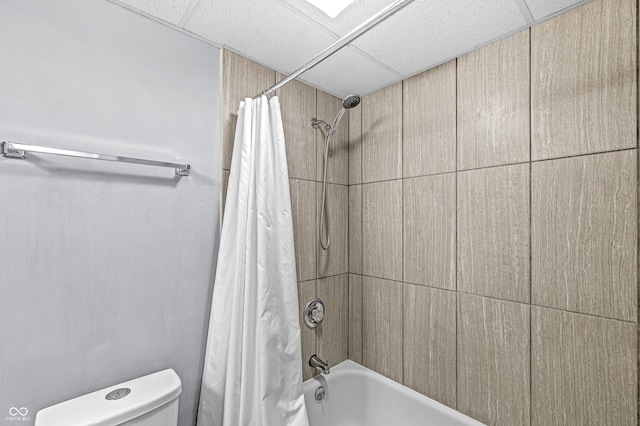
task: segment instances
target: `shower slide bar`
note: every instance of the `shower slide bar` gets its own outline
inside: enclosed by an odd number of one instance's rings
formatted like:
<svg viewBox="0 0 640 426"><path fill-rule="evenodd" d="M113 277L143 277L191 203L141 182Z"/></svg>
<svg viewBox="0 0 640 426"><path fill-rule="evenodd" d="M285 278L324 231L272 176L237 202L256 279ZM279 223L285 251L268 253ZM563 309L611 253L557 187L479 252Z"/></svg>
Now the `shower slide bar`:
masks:
<svg viewBox="0 0 640 426"><path fill-rule="evenodd" d="M48 154L79 158L136 164L154 166L174 168L177 176L188 176L191 168L189 164L182 164L119 156L105 154L93 153L52 148L7 141L0 142L0 153L3 157L23 159L27 158L27 153L30 152L44 154Z"/></svg>
<svg viewBox="0 0 640 426"><path fill-rule="evenodd" d="M264 95L270 95L283 86L320 63L341 49L345 47L362 35L377 25L393 15L415 0L398 0L386 7L332 44L317 55L300 68L270 88L260 93L257 97Z"/></svg>

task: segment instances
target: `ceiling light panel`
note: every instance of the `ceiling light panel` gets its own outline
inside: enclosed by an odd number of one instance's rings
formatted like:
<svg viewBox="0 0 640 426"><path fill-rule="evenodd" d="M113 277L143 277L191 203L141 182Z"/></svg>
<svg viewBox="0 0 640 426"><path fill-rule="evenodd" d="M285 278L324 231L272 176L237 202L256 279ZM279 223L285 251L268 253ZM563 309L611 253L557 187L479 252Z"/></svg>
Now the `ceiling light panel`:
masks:
<svg viewBox="0 0 640 426"><path fill-rule="evenodd" d="M332 19L304 0L282 0L302 13L338 35L343 36L394 2L394 0L369 0L357 1L345 10L336 18Z"/></svg>
<svg viewBox="0 0 640 426"><path fill-rule="evenodd" d="M306 1L314 6L330 17L335 18L339 14L352 3L355 1L353 0L304 0Z"/></svg>

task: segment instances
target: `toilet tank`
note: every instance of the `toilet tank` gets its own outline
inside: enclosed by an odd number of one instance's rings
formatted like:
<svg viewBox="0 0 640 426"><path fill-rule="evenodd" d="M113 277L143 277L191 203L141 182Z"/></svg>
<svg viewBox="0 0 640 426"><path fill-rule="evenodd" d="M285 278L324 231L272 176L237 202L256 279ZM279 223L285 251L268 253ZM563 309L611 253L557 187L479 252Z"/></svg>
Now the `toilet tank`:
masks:
<svg viewBox="0 0 640 426"><path fill-rule="evenodd" d="M168 369L122 383L45 408L38 412L35 419L35 426L114 426L119 425L134 426L176 426L178 417L178 398L181 392L181 381L173 369Z"/></svg>

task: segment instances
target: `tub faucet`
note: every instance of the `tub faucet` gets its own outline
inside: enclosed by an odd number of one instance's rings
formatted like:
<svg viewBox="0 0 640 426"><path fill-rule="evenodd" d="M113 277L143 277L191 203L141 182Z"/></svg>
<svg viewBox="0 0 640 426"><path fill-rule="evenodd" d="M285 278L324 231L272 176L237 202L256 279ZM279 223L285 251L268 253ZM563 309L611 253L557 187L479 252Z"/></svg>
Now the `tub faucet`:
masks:
<svg viewBox="0 0 640 426"><path fill-rule="evenodd" d="M310 366L318 370L322 373L325 374L329 374L330 372L330 368L328 362L321 360L318 356L314 354L309 360L309 366Z"/></svg>

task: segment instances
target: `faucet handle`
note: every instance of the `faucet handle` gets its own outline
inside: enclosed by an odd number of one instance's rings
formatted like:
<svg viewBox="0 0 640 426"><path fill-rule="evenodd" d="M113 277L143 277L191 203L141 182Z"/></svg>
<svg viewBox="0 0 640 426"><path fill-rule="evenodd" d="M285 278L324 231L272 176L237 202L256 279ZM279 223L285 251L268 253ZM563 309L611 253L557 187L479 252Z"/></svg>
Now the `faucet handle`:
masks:
<svg viewBox="0 0 640 426"><path fill-rule="evenodd" d="M321 323L324 318L325 314L325 310L323 300L315 298L308 302L304 310L303 316L304 320L306 326L310 328L315 328Z"/></svg>

